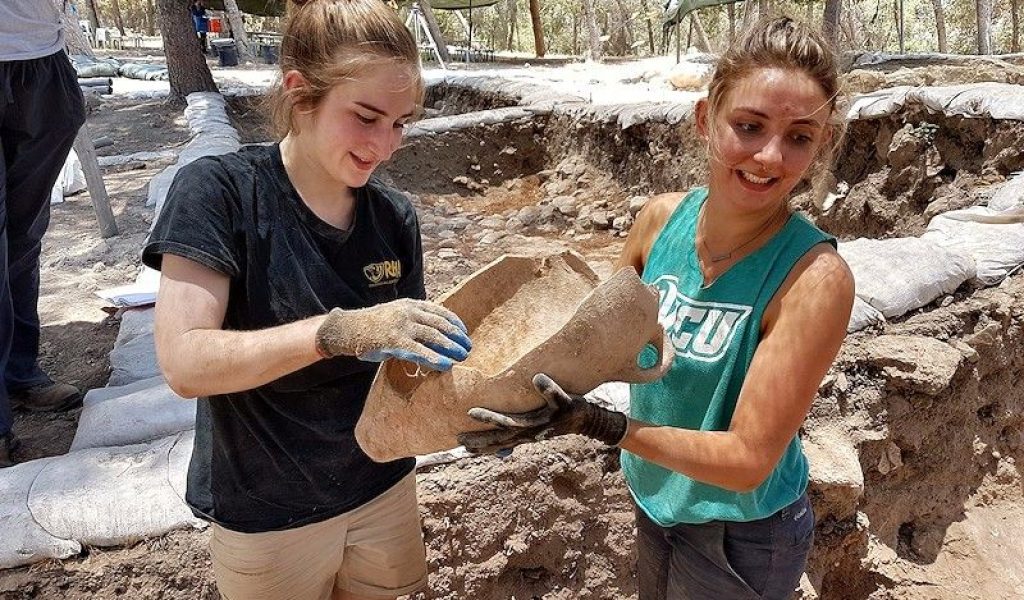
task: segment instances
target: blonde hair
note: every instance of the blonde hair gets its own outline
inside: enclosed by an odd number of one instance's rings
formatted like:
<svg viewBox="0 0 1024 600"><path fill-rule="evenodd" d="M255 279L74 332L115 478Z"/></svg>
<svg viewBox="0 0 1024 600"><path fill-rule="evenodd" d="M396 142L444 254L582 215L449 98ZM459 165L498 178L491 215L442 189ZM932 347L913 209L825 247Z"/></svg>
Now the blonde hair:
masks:
<svg viewBox="0 0 1024 600"><path fill-rule="evenodd" d="M841 109L843 97L835 54L828 42L817 32L802 23L787 17L759 20L743 33L720 58L708 88L707 115L710 133L716 116L728 93L741 79L760 69L775 68L802 72L818 84L827 100L830 111L826 126L831 133L831 142L816 158L808 170L812 180L820 179L841 143L846 126ZM709 141L713 149L713 136L709 134Z"/></svg>
<svg viewBox="0 0 1024 600"><path fill-rule="evenodd" d="M413 37L393 9L381 0L291 0L283 35L280 57L281 79L268 100L274 133L282 138L297 127L293 117L295 108L315 110L333 87L340 83L353 80L384 62L409 66L410 81L418 106L422 104L424 85L419 67L419 52ZM283 85L283 75L293 70L298 71L308 84L288 90Z"/></svg>

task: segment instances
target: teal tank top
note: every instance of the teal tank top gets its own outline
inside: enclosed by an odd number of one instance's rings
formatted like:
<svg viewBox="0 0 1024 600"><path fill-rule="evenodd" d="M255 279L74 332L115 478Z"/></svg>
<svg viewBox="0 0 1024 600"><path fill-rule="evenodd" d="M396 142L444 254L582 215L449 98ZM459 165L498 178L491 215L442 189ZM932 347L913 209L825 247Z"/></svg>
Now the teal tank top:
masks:
<svg viewBox="0 0 1024 600"><path fill-rule="evenodd" d="M631 385L631 417L645 422L703 431L726 431L729 427L740 391L759 340L763 312L797 261L817 243L836 241L798 214L792 215L782 229L767 242L705 287L694 245L698 213L708 194L705 187L691 191L669 218L652 247L641 278L659 292L659 317L676 355L667 376L653 383ZM768 517L801 497L808 483L808 466L798 437L794 436L774 470L757 489L743 494L696 481L624 451L620 460L630 490L639 507L655 522L665 527L683 523L702 523L715 520L750 521Z"/></svg>

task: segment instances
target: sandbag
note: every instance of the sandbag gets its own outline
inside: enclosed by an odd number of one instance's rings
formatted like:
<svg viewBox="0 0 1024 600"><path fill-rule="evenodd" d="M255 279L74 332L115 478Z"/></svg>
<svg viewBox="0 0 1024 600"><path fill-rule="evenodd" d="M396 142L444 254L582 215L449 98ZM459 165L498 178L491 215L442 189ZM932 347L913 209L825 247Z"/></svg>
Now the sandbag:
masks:
<svg viewBox="0 0 1024 600"><path fill-rule="evenodd" d="M77 154L74 149L71 149L67 157L51 192L50 204L55 204L63 201L63 197L83 191L87 189L87 185L80 161Z"/></svg>
<svg viewBox="0 0 1024 600"><path fill-rule="evenodd" d="M145 443L195 428L196 401L183 399L172 391L161 376L145 379L151 384L116 397L107 398L99 402L94 399L83 409L71 447L71 451L89 448L98 448Z"/></svg>
<svg viewBox="0 0 1024 600"><path fill-rule="evenodd" d="M30 493L39 473L50 463L61 458L55 457L33 460L0 470L0 545L0 569L12 568L48 559L63 559L81 552L81 545L76 541L55 536L49 532L34 519L28 505Z"/></svg>
<svg viewBox="0 0 1024 600"><path fill-rule="evenodd" d="M856 295L887 318L897 317L929 303L939 297L951 293L964 282L974 277L976 272L974 260L968 255L940 247L918 238L898 238L877 240L861 238L853 241L839 243L838 251L853 271L856 284Z"/></svg>
<svg viewBox="0 0 1024 600"><path fill-rule="evenodd" d="M848 332L858 331L874 325L880 325L885 322L885 318L882 313L859 297L855 296L854 302L847 328Z"/></svg>
<svg viewBox="0 0 1024 600"><path fill-rule="evenodd" d="M1024 205L1014 209L998 211L984 207L974 207L967 209L952 211L938 215L929 222L928 228L922 239L949 252L971 256L977 265L977 280L986 285L995 285L1024 263Z"/></svg>
<svg viewBox="0 0 1024 600"><path fill-rule="evenodd" d="M140 63L125 63L120 65L118 72L120 76L130 78L142 80L168 80L168 71L166 66Z"/></svg>
<svg viewBox="0 0 1024 600"><path fill-rule="evenodd" d="M110 353L111 375L107 384L112 386L125 385L143 379L150 378L160 374L160 370L156 360L154 337L152 333L146 333L133 338L122 345L114 348Z"/></svg>
<svg viewBox="0 0 1024 600"><path fill-rule="evenodd" d="M78 78L83 79L102 77L117 77L120 64L116 59L110 58L96 58L83 55L73 55L69 57L76 72Z"/></svg>
<svg viewBox="0 0 1024 600"><path fill-rule="evenodd" d="M160 535L174 529L186 527L204 527L204 523L195 518L181 497L194 433L187 432L159 440L150 444L78 451L48 460L36 478L28 499L28 508L38 525L55 537L91 545L108 546Z"/></svg>
<svg viewBox="0 0 1024 600"><path fill-rule="evenodd" d="M988 203L988 207L995 211L1006 211L1024 207L1024 172L1016 174L1010 179L999 187Z"/></svg>

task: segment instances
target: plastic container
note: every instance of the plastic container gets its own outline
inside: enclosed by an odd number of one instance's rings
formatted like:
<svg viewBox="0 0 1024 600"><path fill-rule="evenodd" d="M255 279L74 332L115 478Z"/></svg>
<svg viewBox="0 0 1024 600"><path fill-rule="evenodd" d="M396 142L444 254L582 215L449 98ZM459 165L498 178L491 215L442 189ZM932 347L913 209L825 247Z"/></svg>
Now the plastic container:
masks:
<svg viewBox="0 0 1024 600"><path fill-rule="evenodd" d="M212 41L212 45L218 55L219 61L219 65L222 67L238 66L238 56L237 47L234 40L230 39L219 39Z"/></svg>

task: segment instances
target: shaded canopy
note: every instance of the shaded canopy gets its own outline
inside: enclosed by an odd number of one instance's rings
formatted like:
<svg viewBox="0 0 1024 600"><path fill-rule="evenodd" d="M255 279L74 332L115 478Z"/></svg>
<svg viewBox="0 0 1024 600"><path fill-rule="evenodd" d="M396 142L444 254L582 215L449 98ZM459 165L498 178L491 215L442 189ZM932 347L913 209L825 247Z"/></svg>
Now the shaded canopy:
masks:
<svg viewBox="0 0 1024 600"><path fill-rule="evenodd" d="M262 16L284 16L287 4L287 0L236 0L240 11L250 14ZM457 10L490 6L496 3L500 0L434 0L429 3L435 10ZM224 10L223 0L207 0L206 4L208 8ZM399 1L402 6L412 4L410 0Z"/></svg>

